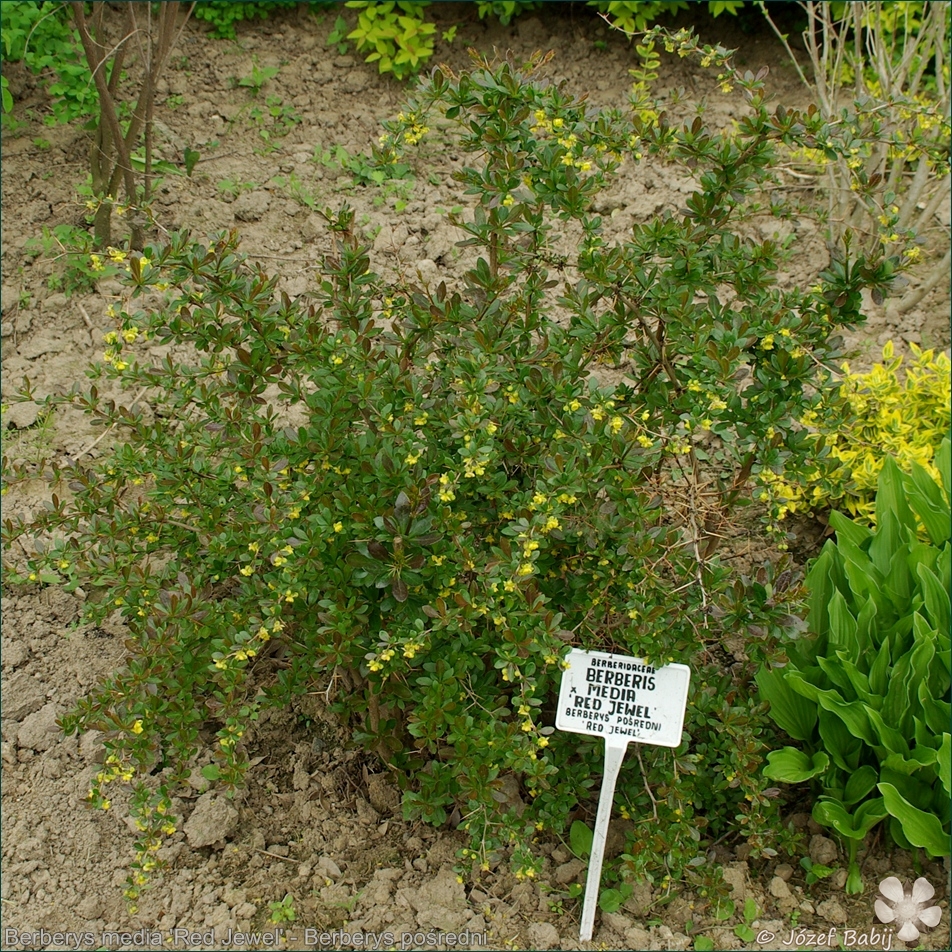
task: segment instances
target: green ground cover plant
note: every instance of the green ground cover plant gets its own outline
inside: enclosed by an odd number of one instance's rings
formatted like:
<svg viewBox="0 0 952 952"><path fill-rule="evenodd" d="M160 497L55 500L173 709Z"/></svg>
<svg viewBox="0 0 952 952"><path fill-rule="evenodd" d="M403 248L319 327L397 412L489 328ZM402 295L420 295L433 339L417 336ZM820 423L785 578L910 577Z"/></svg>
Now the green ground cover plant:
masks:
<svg viewBox="0 0 952 952"><path fill-rule="evenodd" d="M233 2L233 0L199 0L195 5L194 18L211 24L211 36L224 39L236 39L236 24L246 20L265 19L274 11L300 6L300 0L244 0L244 2ZM312 9L333 5L327 0L308 0L308 6Z"/></svg>
<svg viewBox="0 0 952 952"><path fill-rule="evenodd" d="M470 838L460 867L486 871L507 854L519 878L536 876L535 836L562 832L597 780L598 741L560 736L550 727L566 647L611 648L658 664L683 660L694 670L684 743L675 751L649 747L621 774L620 801L633 826L617 875L719 890L705 849L720 836L745 836L755 855L774 855L784 836L761 769L768 723L752 677L798 628L798 588L781 560L739 575L720 559L726 522L735 519L758 469L805 473L816 450L798 421L832 397L839 327L858 323L863 288L888 292L901 261L870 257L821 273L812 288L783 290L775 280L785 252L774 240L748 238L751 218L786 213L773 189L778 147L807 135L841 136L817 114L767 109L763 78L733 70L726 55L683 33L648 38L727 73L749 104L735 130L711 131L701 117L676 125L638 88L631 110L597 110L545 77L545 61L476 65L460 76L437 70L388 126L375 158L382 168L399 161L438 122L468 160L457 176L474 209L455 217L475 258L456 286L381 278L348 208L324 211L333 245L314 290L296 301L276 291L277 277L245 263L235 233L200 242L183 233L129 258L129 290L88 391L45 401L78 405L116 436L101 458L48 467L52 500L33 520L4 522L8 578L32 584L51 579L86 593L89 621L118 611L129 629L128 662L63 720L67 731L104 730L106 757L87 797L106 810L126 795L141 836L126 896L134 904L176 822L171 804L179 786L195 775L227 791L242 781L249 762L248 735L260 712L320 689L362 746L377 753L401 781L406 816L457 824ZM592 205L623 163L670 161L692 171L699 185L682 209L668 211L612 243ZM626 361L627 373L618 385L599 385L592 370ZM176 356L153 361L141 350L143 340L175 345ZM38 476L30 464L4 461L6 483ZM118 402L101 396L103 379L134 395ZM141 304L157 288L169 296L165 306ZM743 629L743 649L727 647Z"/></svg>
<svg viewBox="0 0 952 952"><path fill-rule="evenodd" d="M810 635L788 648L789 662L783 667L762 669L757 680L777 725L803 745L770 752L765 776L788 783L813 781L822 793L812 809L815 821L836 831L846 842L849 864L847 892L862 892L863 884L857 854L869 833L883 821L893 842L904 848L920 847L933 857L950 855L949 801L952 794L952 736L950 732L950 587L952 583L952 512L948 503L952 479L952 449L946 437L934 460L941 483L913 461L911 475L904 475L891 457L887 457L879 477L875 530L835 512L830 517L838 539L828 541L807 577ZM927 541L919 539L919 523L926 527Z"/></svg>
<svg viewBox="0 0 952 952"><path fill-rule="evenodd" d="M97 91L89 81L89 70L83 59L79 37L72 25L69 4L63 3L11 0L0 5L0 24L3 40L2 63L23 62L33 73L43 73L51 77L48 90L52 98L50 120L54 123L87 118L96 111ZM11 112L14 102L8 88L8 80L3 77L3 113Z"/></svg>

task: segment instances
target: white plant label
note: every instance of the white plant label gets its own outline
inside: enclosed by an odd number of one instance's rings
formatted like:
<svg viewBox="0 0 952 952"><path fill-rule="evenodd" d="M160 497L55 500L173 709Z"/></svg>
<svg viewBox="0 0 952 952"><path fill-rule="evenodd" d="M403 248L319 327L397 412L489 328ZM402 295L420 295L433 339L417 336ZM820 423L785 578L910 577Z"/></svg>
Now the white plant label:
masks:
<svg viewBox="0 0 952 952"><path fill-rule="evenodd" d="M660 746L676 747L680 745L691 669L681 664L671 664L658 668L644 663L641 659L602 652L572 649L567 657L569 667L563 673L556 724L559 730L588 734L614 740L622 746L631 741Z"/></svg>
<svg viewBox="0 0 952 952"><path fill-rule="evenodd" d="M632 742L671 747L680 746L691 670L683 664L671 664L657 668L637 658L603 652L572 649L566 658L568 665L562 678L556 722L557 729L601 737L605 740L605 764L588 871L580 930L580 941L589 941L592 937L604 852L616 783L627 745Z"/></svg>

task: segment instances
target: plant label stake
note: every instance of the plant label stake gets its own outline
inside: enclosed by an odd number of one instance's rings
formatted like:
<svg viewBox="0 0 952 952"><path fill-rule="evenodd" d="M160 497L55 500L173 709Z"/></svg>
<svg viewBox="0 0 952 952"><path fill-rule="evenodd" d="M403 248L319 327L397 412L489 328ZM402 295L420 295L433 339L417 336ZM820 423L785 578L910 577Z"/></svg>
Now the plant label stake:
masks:
<svg viewBox="0 0 952 952"><path fill-rule="evenodd" d="M585 891L579 939L586 942L592 938L604 853L617 777L628 745L631 741L674 748L680 745L691 669L680 663L657 668L637 658L603 652L572 649L566 658L568 665L562 677L556 724L560 730L603 737L605 741L605 762Z"/></svg>

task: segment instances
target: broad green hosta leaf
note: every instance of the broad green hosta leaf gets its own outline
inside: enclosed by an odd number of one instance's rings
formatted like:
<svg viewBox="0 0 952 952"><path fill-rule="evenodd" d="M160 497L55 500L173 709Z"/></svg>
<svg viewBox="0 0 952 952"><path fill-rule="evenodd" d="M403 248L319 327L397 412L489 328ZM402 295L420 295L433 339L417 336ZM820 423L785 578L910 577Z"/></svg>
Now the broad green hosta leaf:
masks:
<svg viewBox="0 0 952 952"><path fill-rule="evenodd" d="M893 457L886 456L878 481L876 501L877 530L876 537L871 546L871 553L880 538L880 530L884 519L894 520L897 530L901 527L906 528L914 538L917 528L916 521L909 507L904 489L902 472ZM884 541L891 541L891 533L887 533ZM888 551L895 551L895 545Z"/></svg>
<svg viewBox="0 0 952 952"><path fill-rule="evenodd" d="M892 553L884 578L883 589L893 605L895 610L901 612L908 607L912 596L914 581L908 565L908 554L906 548L902 547Z"/></svg>
<svg viewBox="0 0 952 952"><path fill-rule="evenodd" d="M897 772L902 774L911 775L923 767L927 767L936 763L938 753L934 748L927 746L919 746L904 755L900 753L894 753L887 756L883 762L883 769Z"/></svg>
<svg viewBox="0 0 952 952"><path fill-rule="evenodd" d="M890 664L890 644L888 640L884 640L870 669L869 676L869 683L871 692L878 696L881 704L888 688L888 672Z"/></svg>
<svg viewBox="0 0 952 952"><path fill-rule="evenodd" d="M855 840L862 840L869 830L888 815L882 797L864 802L851 814L841 802L828 797L822 797L815 805L813 811L813 819L821 825L831 827L843 836Z"/></svg>
<svg viewBox="0 0 952 952"><path fill-rule="evenodd" d="M844 514L837 511L832 511L829 516L829 524L837 533L837 546L845 541L858 549L872 537L873 533L871 529L850 519Z"/></svg>
<svg viewBox="0 0 952 952"><path fill-rule="evenodd" d="M935 815L918 809L906 800L891 783L880 782L877 786L881 793L888 813L900 823L904 835L911 844L925 849L933 856L945 856L950 854L949 837L940 821Z"/></svg>
<svg viewBox="0 0 952 952"><path fill-rule="evenodd" d="M838 657L817 658L818 665L847 701L857 700L857 693L854 689L850 679L845 671L844 664Z"/></svg>
<svg viewBox="0 0 952 952"><path fill-rule="evenodd" d="M798 674L791 672L787 677L787 683L798 693L817 702L821 707L840 718L853 736L860 738L873 747L878 746L878 739L872 730L866 712L866 706L859 701L845 702L837 692L830 690L823 690L803 680Z"/></svg>
<svg viewBox="0 0 952 952"><path fill-rule="evenodd" d="M863 745L862 740L854 736L838 716L826 710L821 708L818 713L819 734L824 748L830 755L836 765L849 774L859 766Z"/></svg>
<svg viewBox="0 0 952 952"><path fill-rule="evenodd" d="M832 596L829 607L829 616L830 644L834 649L845 649L851 657L856 644L856 620L850 612L845 599L840 591L835 591Z"/></svg>
<svg viewBox="0 0 952 952"><path fill-rule="evenodd" d="M878 736L882 746L889 752L902 755L908 753L909 749L908 742L902 732L888 725L883 719L879 712L867 706L866 712L869 722ZM911 717L909 726L912 727Z"/></svg>
<svg viewBox="0 0 952 952"><path fill-rule="evenodd" d="M846 677L855 696L870 706L878 707L882 702L882 697L871 694L869 680L866 674L850 661L839 659L839 665Z"/></svg>
<svg viewBox="0 0 952 952"><path fill-rule="evenodd" d="M829 539L824 545L819 555L807 576L806 582L811 594L809 605L808 624L809 629L816 637L816 650L820 650L819 642L825 639L829 619L828 604L836 587L829 574L834 567L836 558L836 544Z"/></svg>
<svg viewBox="0 0 952 952"><path fill-rule="evenodd" d="M785 684L785 671L780 669L771 670L761 669L755 678L762 697L769 702L772 717L776 724L790 736L801 741L808 741L812 738L817 721L817 709L815 704L800 695Z"/></svg>
<svg viewBox="0 0 952 952"><path fill-rule="evenodd" d="M942 736L942 742L938 749L936 758L938 765L938 775L947 795L952 797L952 735L945 733Z"/></svg>
<svg viewBox="0 0 952 952"><path fill-rule="evenodd" d="M803 752L791 747L786 747L779 751L772 751L767 755L768 764L764 769L764 775L770 779L786 783L799 783L820 775L828 768L830 762L828 756L822 751L815 753L811 759Z"/></svg>
<svg viewBox="0 0 952 952"><path fill-rule="evenodd" d="M948 496L952 497L952 443L947 436L942 442L934 457L934 463L940 474L944 490Z"/></svg>
<svg viewBox="0 0 952 952"><path fill-rule="evenodd" d="M932 697L927 684L923 682L918 685L919 700L923 710L926 724L931 731L938 735L948 728L952 720L952 703Z"/></svg>
<svg viewBox="0 0 952 952"><path fill-rule="evenodd" d="M910 504L921 520L931 541L936 545L941 545L949 540L952 529L952 522L949 505L940 488L922 466L913 461L911 477L906 483L906 491Z"/></svg>
<svg viewBox="0 0 952 952"><path fill-rule="evenodd" d="M924 603L933 627L940 632L948 632L952 626L952 608L948 592L942 585L935 573L923 564L918 564L917 573L921 583Z"/></svg>
<svg viewBox="0 0 952 952"><path fill-rule="evenodd" d="M846 806L851 806L863 800L875 787L878 779L878 774L874 767L866 764L850 775L843 793L843 800Z"/></svg>

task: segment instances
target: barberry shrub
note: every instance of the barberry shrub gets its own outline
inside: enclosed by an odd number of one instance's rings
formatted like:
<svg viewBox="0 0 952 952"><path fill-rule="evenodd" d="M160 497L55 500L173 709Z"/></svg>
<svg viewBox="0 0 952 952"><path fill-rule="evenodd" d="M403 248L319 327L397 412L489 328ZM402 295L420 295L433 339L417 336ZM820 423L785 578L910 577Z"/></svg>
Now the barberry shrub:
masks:
<svg viewBox="0 0 952 952"><path fill-rule="evenodd" d="M508 849L519 877L540 868L531 844L540 831L564 831L570 812L589 801L601 758L596 740L553 733L554 702L567 647L612 649L659 663L687 662L694 670L683 744L676 751L648 747L622 777L620 794L633 821L625 866L647 877L705 876L704 846L724 835L744 833L755 851L769 850L776 812L760 773L766 721L751 676L794 627L797 588L779 564L740 577L718 559L726 528L759 468L803 470L814 447L796 423L827 394L837 325L856 323L862 286L888 287L892 262L853 261L820 277L820 291L778 288L779 243L747 237L751 216L782 213L778 198L765 199L778 142L813 129L815 117L767 110L760 79L736 76L751 105L735 131L715 132L698 119L680 128L656 113L595 110L529 66L477 64L463 76L437 70L389 127L379 161L390 161L438 121L470 160L457 175L474 204L461 224L473 263L457 280L435 285L378 276L349 209L325 212L333 242L319 285L296 301L277 291L277 278L247 264L232 233L203 244L181 234L130 262L130 294L88 392L64 397L121 435L100 459L51 468L51 505L27 523L6 522L7 542L37 540L13 577L84 587L90 620L118 610L130 632L127 664L63 719L67 731L102 729L108 754L88 800L108 807L111 783L128 781L142 838L127 895L133 903L174 820L171 797L194 772L229 790L242 781L249 759L249 732L260 712L317 690L402 780L405 813L438 824L453 820L472 837L463 862L489 868ZM698 186L687 202L609 242L591 205L620 166L664 159L693 170ZM114 402L98 392L103 379L136 395ZM625 366L621 383L600 382L599 364ZM157 287L170 296L166 307L139 307ZM11 460L4 469L10 483L34 474ZM148 355L155 343L170 348L160 361Z"/></svg>

